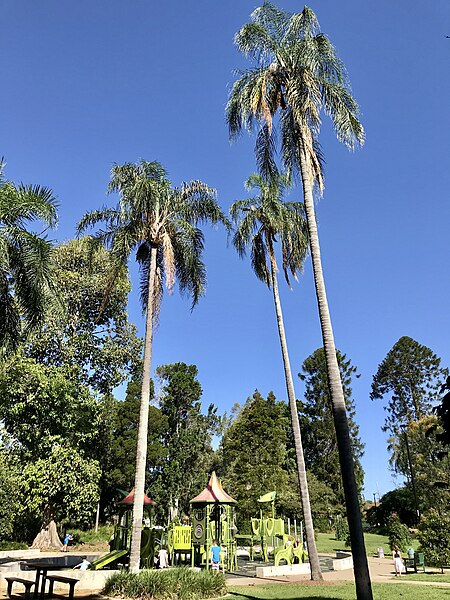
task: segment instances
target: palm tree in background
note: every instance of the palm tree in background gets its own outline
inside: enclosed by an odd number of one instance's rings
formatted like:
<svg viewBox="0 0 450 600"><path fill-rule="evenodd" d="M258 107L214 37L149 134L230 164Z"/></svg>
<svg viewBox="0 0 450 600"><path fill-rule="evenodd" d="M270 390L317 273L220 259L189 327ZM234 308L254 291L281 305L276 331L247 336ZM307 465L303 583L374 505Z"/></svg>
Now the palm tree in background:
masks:
<svg viewBox="0 0 450 600"><path fill-rule="evenodd" d="M313 11L306 6L301 13L288 13L267 2L252 13L250 22L244 25L234 38L240 51L252 60L254 67L242 73L233 86L226 109L227 119L231 138L235 138L245 128L252 131L257 124L256 156L260 172L266 179L276 173L275 153L277 148L275 131L279 132L282 161L285 169L291 176L300 178L302 184L316 291L339 454L353 556L357 597L366 600L373 599L364 542L359 503L347 417L322 269L313 195L313 188L323 191L322 157L318 139L320 128L322 111L331 117L338 139L352 149L364 143L364 131L359 119L358 106L351 93L345 68L326 35L320 32L317 19Z"/></svg>
<svg viewBox="0 0 450 600"><path fill-rule="evenodd" d="M193 307L204 292L206 283L206 271L202 259L205 238L197 225L206 222L228 224L217 203L215 191L200 181L194 181L175 189L168 180L166 171L160 163L141 161L137 164L128 163L113 167L109 191L119 193L119 204L114 208L106 208L86 214L78 225L79 233L100 223L105 223L104 228L95 233L94 240L110 248L115 266L111 279L112 286L115 276L127 263L131 253L135 251L141 274L141 300L146 317L142 382L135 479L135 494L130 556L130 571L137 572L140 566L140 547L144 498L151 360L152 354L153 325L161 302L164 283L170 293L177 279L180 292L185 292L192 297Z"/></svg>
<svg viewBox="0 0 450 600"><path fill-rule="evenodd" d="M233 241L235 247L242 258L250 247L251 264L256 276L272 289L281 347L296 455L297 470L311 570L311 579L320 581L322 577L316 548L306 472L296 399L285 332L277 278L278 269L275 252L275 244L278 240L281 246L283 270L288 286L290 275L295 278L302 267L308 248L308 239L303 205L298 202L283 202L282 195L288 184L287 178L281 175L274 176L268 184L260 175L253 175L246 181L246 188L250 191L255 190L260 193L254 198L237 201L231 206L230 213L236 225Z"/></svg>
<svg viewBox="0 0 450 600"><path fill-rule="evenodd" d="M57 204L51 190L45 187L34 185L15 184L5 179L3 174L5 163L0 159L0 349L3 356L15 350L22 333L26 334L41 325L47 305L52 293L51 286L51 244L45 237L27 229L30 223L40 220L47 228L57 226Z"/></svg>

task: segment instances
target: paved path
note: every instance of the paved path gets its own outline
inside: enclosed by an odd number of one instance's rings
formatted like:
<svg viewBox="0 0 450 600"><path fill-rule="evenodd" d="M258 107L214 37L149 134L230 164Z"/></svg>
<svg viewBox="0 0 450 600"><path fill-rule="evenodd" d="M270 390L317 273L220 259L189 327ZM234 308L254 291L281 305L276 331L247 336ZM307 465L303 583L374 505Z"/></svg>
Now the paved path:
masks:
<svg viewBox="0 0 450 600"><path fill-rule="evenodd" d="M369 557L368 559L369 569L372 582L376 582L396 584L402 584L406 583L416 585L447 587L450 588L450 583L428 582L415 581L410 579L405 575L396 578L393 563L391 558L386 558L382 559ZM309 575L293 575L277 577L263 578L240 576L227 579L227 585L231 586L250 585L258 585L272 583L298 583L311 581ZM327 570L323 569L323 577L325 582L354 581L354 576L353 569L338 571ZM325 567L332 556L328 556L320 556L321 567Z"/></svg>

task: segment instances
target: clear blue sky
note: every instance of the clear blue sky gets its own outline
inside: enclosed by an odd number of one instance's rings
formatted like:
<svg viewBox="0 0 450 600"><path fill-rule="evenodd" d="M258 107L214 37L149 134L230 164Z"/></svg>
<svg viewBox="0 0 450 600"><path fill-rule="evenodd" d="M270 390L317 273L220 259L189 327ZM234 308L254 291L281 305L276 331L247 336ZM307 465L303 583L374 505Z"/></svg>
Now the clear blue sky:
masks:
<svg viewBox="0 0 450 600"><path fill-rule="evenodd" d="M234 200L244 197L243 182L254 169L253 139L245 138L230 146L224 119L224 107L235 68L246 64L233 45L233 36L257 5L256 1L173 0L159 3L148 0L41 0L3 0L0 21L1 90L0 97L1 133L0 153L7 157L7 178L51 186L60 200L60 225L54 236L59 242L73 237L75 224L84 212L116 199L105 197L111 164L141 159L162 161L176 185L183 180L201 179L217 189L220 203L226 211ZM364 2L353 0L310 0L325 33L329 35L348 68L353 90L360 104L367 137L365 148L352 155L339 145L326 123L321 137L326 159L326 191L318 210L324 267L337 346L357 365L362 377L354 383L358 419L365 448L366 496L392 489L385 435L381 431L383 408L369 400L370 383L380 361L401 335L409 335L434 350L450 367L449 274L449 104L450 8L447 0L435 0L427 6L416 0ZM286 397L271 294L226 243L224 231L207 231L208 291L191 315L189 301L166 296L154 345L154 365L180 361L197 364L205 402L215 402L223 412L258 389L265 394L272 389L279 399ZM292 292L281 286L293 372L297 373L303 360L322 343L309 260L302 278ZM130 302L130 316L143 327L135 287ZM302 4L286 0L280 6L291 11L302 10ZM297 397L304 392L300 381L296 382Z"/></svg>

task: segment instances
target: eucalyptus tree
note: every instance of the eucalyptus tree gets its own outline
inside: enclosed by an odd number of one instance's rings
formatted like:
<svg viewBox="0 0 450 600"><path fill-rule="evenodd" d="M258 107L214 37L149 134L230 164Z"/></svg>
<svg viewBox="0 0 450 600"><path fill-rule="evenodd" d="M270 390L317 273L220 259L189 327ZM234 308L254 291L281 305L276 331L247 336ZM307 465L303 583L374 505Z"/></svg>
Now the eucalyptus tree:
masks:
<svg viewBox="0 0 450 600"><path fill-rule="evenodd" d="M0 160L0 348L3 355L16 349L24 325L25 334L38 327L42 322L51 291L51 244L45 237L29 230L29 225L37 221L43 223L46 228L55 226L57 222L57 204L52 191L48 188L35 185L14 184L4 178L4 162Z"/></svg>
<svg viewBox="0 0 450 600"><path fill-rule="evenodd" d="M301 13L288 13L267 2L252 13L250 22L244 25L234 38L240 51L252 61L253 67L241 73L231 91L226 111L231 138L235 138L245 128L251 131L257 126L256 155L261 174L268 177L277 170L275 155L277 148L275 131L279 131L282 161L286 170L291 176L300 178L302 184L318 307L339 453L354 562L357 597L369 600L372 594L364 540L345 403L336 355L334 339L323 274L314 203L314 187L320 194L323 189L322 157L319 141L322 111L331 117L338 140L351 149L364 143L364 130L359 120L358 106L351 93L345 68L326 35L320 32L318 21L313 11L305 6Z"/></svg>
<svg viewBox="0 0 450 600"><path fill-rule="evenodd" d="M202 259L204 236L198 225L205 222L228 223L217 203L215 191L200 181L185 182L179 187L173 187L163 166L157 162L142 161L137 164L127 163L113 167L108 191L119 193L119 202L115 208L105 208L85 214L77 228L81 232L100 223L105 224L94 236L94 241L101 243L111 250L115 266L111 276L111 288L115 277L127 262L134 250L141 274L141 301L146 317L142 382L135 478L135 495L130 560L130 568L134 573L140 569L140 551L147 445L147 436L153 332L153 324L158 315L164 283L170 293L177 280L180 291L192 296L193 307L204 292L206 283L206 270Z"/></svg>
<svg viewBox="0 0 450 600"><path fill-rule="evenodd" d="M283 202L282 195L288 183L287 178L281 175L274 175L268 183L259 175L254 174L247 180L246 186L249 191L255 190L259 192L255 197L235 202L231 207L230 212L236 227L233 238L234 246L242 258L250 247L252 267L257 277L272 289L279 335L294 438L298 476L311 569L311 578L319 581L322 577L315 541L306 471L297 406L279 293L277 277L278 268L275 251L275 242L280 241L282 256L282 266L286 281L290 286L290 276L295 277L302 267L308 248L308 240L303 205L298 202Z"/></svg>

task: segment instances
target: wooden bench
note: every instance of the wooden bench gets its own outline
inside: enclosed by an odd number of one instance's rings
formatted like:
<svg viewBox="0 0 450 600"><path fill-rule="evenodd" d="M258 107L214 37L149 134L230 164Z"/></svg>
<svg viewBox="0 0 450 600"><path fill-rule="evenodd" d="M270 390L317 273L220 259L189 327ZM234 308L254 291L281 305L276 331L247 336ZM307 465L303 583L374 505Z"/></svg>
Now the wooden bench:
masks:
<svg viewBox="0 0 450 600"><path fill-rule="evenodd" d="M48 575L45 577L45 581L49 581L49 596L53 596L53 587L55 582L64 583L69 584L69 600L73 600L74 596L74 590L75 586L79 581L79 579L72 578L56 575Z"/></svg>
<svg viewBox="0 0 450 600"><path fill-rule="evenodd" d="M35 585L35 582L33 581L16 577L5 577L5 579L8 583L7 592L9 598L12 598L12 588L14 582L21 583L25 588L25 597L28 598L30 597L31 588Z"/></svg>

